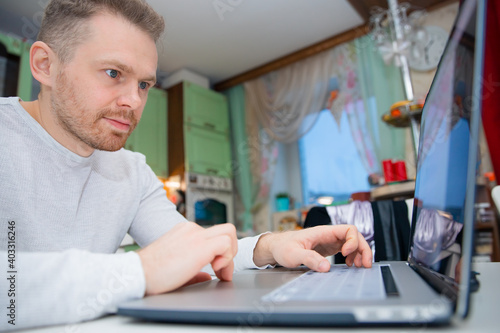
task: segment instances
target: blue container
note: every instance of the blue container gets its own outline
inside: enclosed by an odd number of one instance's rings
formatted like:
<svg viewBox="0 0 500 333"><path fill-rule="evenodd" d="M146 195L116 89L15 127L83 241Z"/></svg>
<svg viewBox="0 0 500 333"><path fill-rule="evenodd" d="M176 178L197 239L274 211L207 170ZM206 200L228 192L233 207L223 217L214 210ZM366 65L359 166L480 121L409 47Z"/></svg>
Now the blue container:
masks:
<svg viewBox="0 0 500 333"><path fill-rule="evenodd" d="M276 198L276 211L285 211L289 210L289 207L290 203L289 198L285 197L278 197L280 198Z"/></svg>

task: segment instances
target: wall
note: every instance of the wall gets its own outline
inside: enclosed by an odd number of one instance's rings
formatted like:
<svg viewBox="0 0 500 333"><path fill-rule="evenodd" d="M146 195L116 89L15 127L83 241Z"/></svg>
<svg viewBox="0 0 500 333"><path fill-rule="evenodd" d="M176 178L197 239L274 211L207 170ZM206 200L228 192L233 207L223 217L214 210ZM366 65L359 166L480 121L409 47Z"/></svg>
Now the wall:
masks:
<svg viewBox="0 0 500 333"><path fill-rule="evenodd" d="M458 13L459 1L449 4L427 14L423 21L423 25L431 25L438 26L450 32L453 26L456 17ZM423 72L412 70L410 71L414 94L415 98L419 99L421 98L425 98L430 88L433 79L435 75L436 70L434 70ZM415 154L414 152L413 141L410 129L408 127L406 134L406 154L405 159L407 167L407 176L410 178L415 178L416 172Z"/></svg>
<svg viewBox="0 0 500 333"><path fill-rule="evenodd" d="M454 24L455 18L458 13L459 2L456 2L443 7L427 14L423 22L424 25L431 25L438 26L449 32ZM411 74L414 91L414 95L417 97L425 97L429 89L435 74L435 69L427 72L420 72L411 70Z"/></svg>

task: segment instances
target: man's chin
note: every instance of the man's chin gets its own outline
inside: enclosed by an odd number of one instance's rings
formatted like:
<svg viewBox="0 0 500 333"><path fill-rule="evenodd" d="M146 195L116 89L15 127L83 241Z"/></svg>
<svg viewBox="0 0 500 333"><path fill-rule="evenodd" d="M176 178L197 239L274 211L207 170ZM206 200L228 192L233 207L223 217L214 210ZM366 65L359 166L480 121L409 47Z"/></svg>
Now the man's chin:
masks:
<svg viewBox="0 0 500 333"><path fill-rule="evenodd" d="M78 137L89 146L94 149L104 151L111 151L109 152L117 151L124 147L127 140L132 132L133 131L125 132L126 131L109 130L109 128L102 127L97 130L96 128L92 133L93 134L82 135Z"/></svg>
<svg viewBox="0 0 500 333"><path fill-rule="evenodd" d="M92 143L91 147L97 150L106 151L112 152L117 151L124 147L126 140L125 140L119 139L121 140L110 140L106 142Z"/></svg>
<svg viewBox="0 0 500 333"><path fill-rule="evenodd" d="M99 150L103 151L114 152L119 150L124 147L122 146L118 147L108 147L96 148Z"/></svg>

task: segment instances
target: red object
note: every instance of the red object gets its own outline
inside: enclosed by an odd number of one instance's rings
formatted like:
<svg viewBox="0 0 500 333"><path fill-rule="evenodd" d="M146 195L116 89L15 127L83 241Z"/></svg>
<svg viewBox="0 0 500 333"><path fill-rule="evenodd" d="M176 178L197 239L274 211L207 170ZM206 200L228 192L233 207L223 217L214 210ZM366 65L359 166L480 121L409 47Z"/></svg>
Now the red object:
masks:
<svg viewBox="0 0 500 333"><path fill-rule="evenodd" d="M484 64L482 100L482 115L484 131L488 144L491 160L495 174L500 174L500 110L499 108L500 94L499 84L500 80L500 64L499 60L500 54L500 44L497 37L500 36L500 2L496 1L487 1L487 9Z"/></svg>
<svg viewBox="0 0 500 333"><path fill-rule="evenodd" d="M492 172L487 172L483 175L491 182L497 181L496 180L496 178L494 173Z"/></svg>
<svg viewBox="0 0 500 333"><path fill-rule="evenodd" d="M396 181L402 181L407 180L406 166L404 161L396 161L393 165L393 170L395 175Z"/></svg>
<svg viewBox="0 0 500 333"><path fill-rule="evenodd" d="M383 168L384 176L386 183L392 182L396 180L394 172L392 160L388 159L387 160L383 160L382 163Z"/></svg>

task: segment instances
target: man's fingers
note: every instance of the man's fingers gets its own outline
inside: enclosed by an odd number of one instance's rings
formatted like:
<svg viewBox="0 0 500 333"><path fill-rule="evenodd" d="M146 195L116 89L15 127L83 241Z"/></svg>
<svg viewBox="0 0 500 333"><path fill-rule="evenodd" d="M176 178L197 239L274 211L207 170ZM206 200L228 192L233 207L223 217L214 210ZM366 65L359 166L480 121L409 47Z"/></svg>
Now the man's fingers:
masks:
<svg viewBox="0 0 500 333"><path fill-rule="evenodd" d="M139 253L146 280L146 294L157 294L172 290L184 285L204 281L210 276L198 273L205 265L212 264L217 276L224 280L231 280L234 266L233 259L237 252L237 246L236 231L233 225L221 225L206 229L192 222L178 224L154 242L143 249Z"/></svg>
<svg viewBox="0 0 500 333"><path fill-rule="evenodd" d="M226 255L228 254L224 255L219 255L214 258L211 262L212 267L214 270L215 271L220 270L227 266L234 261L232 255Z"/></svg>
<svg viewBox="0 0 500 333"><path fill-rule="evenodd" d="M346 263L350 266L354 265L357 266L371 267L372 263L372 253L368 244L360 232L359 233L356 227L352 225L337 225L333 228L328 226L311 228L307 230L315 231L308 237L313 237L315 244L325 244L339 242L344 242L341 248L342 255L346 257ZM360 259L356 259L359 255Z"/></svg>
<svg viewBox="0 0 500 333"><path fill-rule="evenodd" d="M372 261L372 253L370 248L368 244L364 238L361 233L358 232L356 228L347 228L345 236L346 241L342 247L342 253L346 258L346 263L350 266L354 265L357 267L361 267L363 266L368 268L371 267Z"/></svg>
<svg viewBox="0 0 500 333"><path fill-rule="evenodd" d="M351 226L352 227L346 228L344 237L345 241L344 245L342 247L342 255L346 257L350 254L358 250L359 244L360 242L359 237L363 238L355 227Z"/></svg>
<svg viewBox="0 0 500 333"><path fill-rule="evenodd" d="M359 253L358 253L355 258L355 259L354 263L356 267L362 267L363 265L363 256Z"/></svg>
<svg viewBox="0 0 500 333"><path fill-rule="evenodd" d="M368 243L364 238L361 233L358 232L359 243L357 252L358 252L357 258L359 255L360 259L360 267L363 266L369 268L372 266L372 262L373 256L371 249Z"/></svg>
<svg viewBox="0 0 500 333"><path fill-rule="evenodd" d="M343 255L346 257L351 253L357 250L360 242L366 242L362 236L354 225L335 225L334 227L330 226L320 226L303 230L309 234L307 236L311 241L313 245L313 249L316 245L325 244L332 244L344 242L341 249Z"/></svg>
<svg viewBox="0 0 500 333"><path fill-rule="evenodd" d="M372 259L373 261L372 253L370 248L369 247L367 251L363 251L362 256L362 265L367 268L373 267L372 266Z"/></svg>
<svg viewBox="0 0 500 333"><path fill-rule="evenodd" d="M321 272L325 272L329 271L330 267L329 261L314 250L301 249L296 251L295 256L298 262L297 267L301 263L305 265L309 268L316 271Z"/></svg>
<svg viewBox="0 0 500 333"><path fill-rule="evenodd" d="M346 263L350 266L354 265L353 264L357 267L363 267L370 268L372 265L372 254L371 250L368 245L366 247L364 244L360 244L360 245L357 250L357 251L350 253L346 258Z"/></svg>
<svg viewBox="0 0 500 333"><path fill-rule="evenodd" d="M336 225L334 226L319 226L299 231L292 231L272 234L260 238L254 251L254 261L257 265L261 265L274 262L286 267L296 267L303 264L313 270L321 272L327 272L330 268L330 262L323 256L330 256L335 254L340 250L346 258L346 263L350 266L354 265L360 267L371 267L372 256L370 247L364 238L353 225Z"/></svg>
<svg viewBox="0 0 500 333"><path fill-rule="evenodd" d="M233 253L233 257L237 252L237 243L236 230L233 224L227 223L224 224L218 225L206 229L206 234L205 234L207 238L216 238L222 235L226 235L230 237L232 246Z"/></svg>
<svg viewBox="0 0 500 333"><path fill-rule="evenodd" d="M238 249L234 247L238 245L233 242L233 237L231 237L226 234L221 234L221 235L211 238L206 241L206 253L212 257L209 260L216 275L219 279L223 280L228 281L232 280L233 271L234 267L233 259Z"/></svg>
<svg viewBox="0 0 500 333"><path fill-rule="evenodd" d="M228 265L222 267L221 269L217 270L214 269L214 271L217 277L218 278L222 281L231 281L233 276L234 266L234 262L231 260L228 264Z"/></svg>

